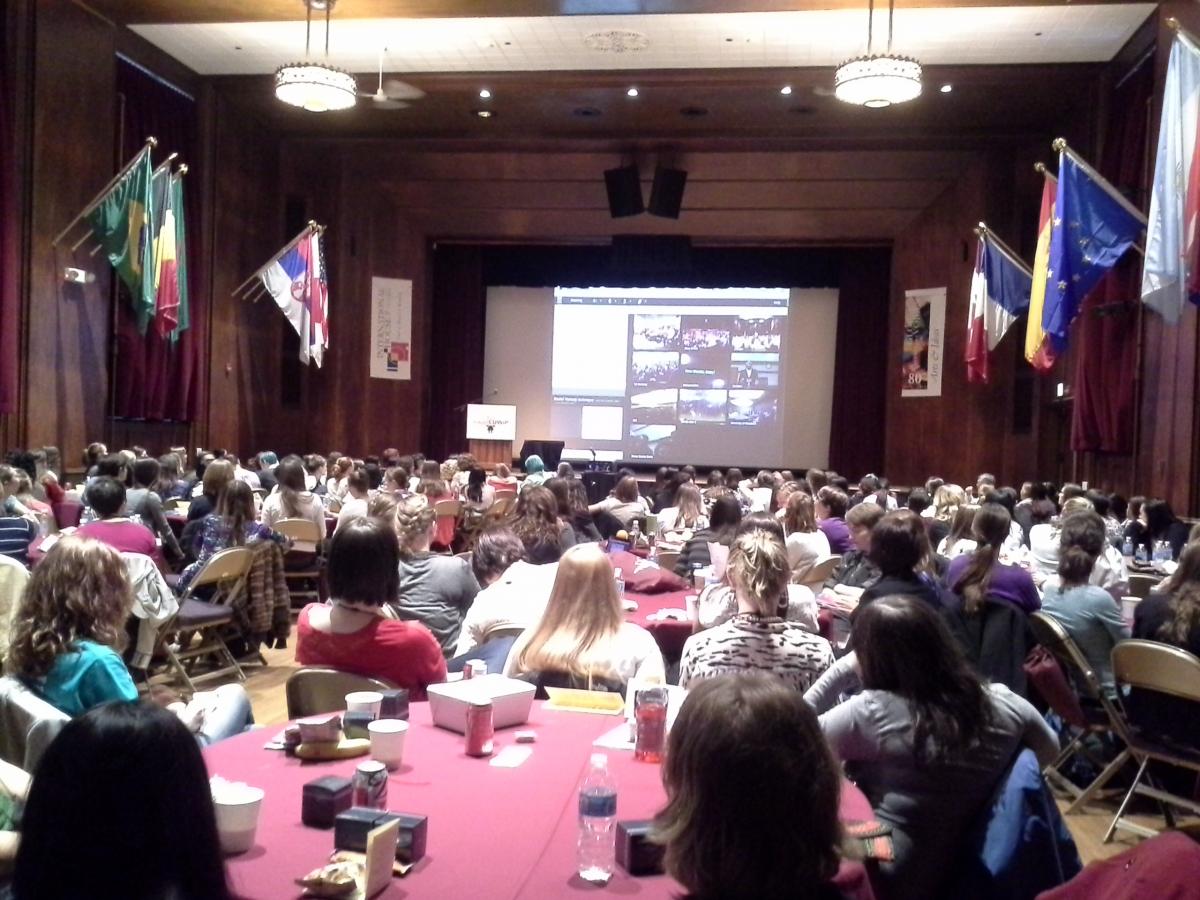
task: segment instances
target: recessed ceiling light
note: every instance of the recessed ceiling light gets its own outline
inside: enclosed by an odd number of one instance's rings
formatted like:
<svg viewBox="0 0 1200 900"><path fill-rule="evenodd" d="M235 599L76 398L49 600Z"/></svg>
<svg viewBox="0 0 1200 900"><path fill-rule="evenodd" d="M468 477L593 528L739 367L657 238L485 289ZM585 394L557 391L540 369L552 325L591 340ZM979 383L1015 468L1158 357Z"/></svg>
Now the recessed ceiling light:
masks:
<svg viewBox="0 0 1200 900"><path fill-rule="evenodd" d="M792 91L792 87L789 85L785 85L780 89L780 93L785 96L791 95Z"/></svg>
<svg viewBox="0 0 1200 900"><path fill-rule="evenodd" d="M492 92L486 88L482 88L478 93L479 98L484 100L488 100L492 98Z"/></svg>
<svg viewBox="0 0 1200 900"><path fill-rule="evenodd" d="M639 96L639 89L636 87L631 87L627 89L627 96L631 98L635 98Z"/></svg>
<svg viewBox="0 0 1200 900"><path fill-rule="evenodd" d="M486 109L477 109L473 111L475 115L481 118L492 118L495 114L492 110Z"/></svg>
<svg viewBox="0 0 1200 900"><path fill-rule="evenodd" d="M953 85L948 83L944 84L940 87L940 92L945 94L950 93L953 89Z"/></svg>

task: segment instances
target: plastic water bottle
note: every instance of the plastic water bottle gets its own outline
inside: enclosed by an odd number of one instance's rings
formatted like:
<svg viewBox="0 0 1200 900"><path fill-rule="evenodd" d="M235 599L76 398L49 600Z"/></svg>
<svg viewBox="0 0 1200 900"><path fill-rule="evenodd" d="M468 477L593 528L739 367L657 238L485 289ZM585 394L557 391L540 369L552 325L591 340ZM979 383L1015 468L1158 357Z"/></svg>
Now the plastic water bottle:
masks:
<svg viewBox="0 0 1200 900"><path fill-rule="evenodd" d="M623 598L625 593L625 582L621 568L614 568L614 579L618 596L619 598Z"/></svg>
<svg viewBox="0 0 1200 900"><path fill-rule="evenodd" d="M1138 542L1135 553L1135 561L1140 564L1147 564L1149 561L1145 543Z"/></svg>
<svg viewBox="0 0 1200 900"><path fill-rule="evenodd" d="M607 767L607 755L599 753L591 755L589 769L580 787L579 796L579 832L577 850L577 871L581 878L591 883L604 884L611 878L615 864L615 841L617 794L616 784Z"/></svg>
<svg viewBox="0 0 1200 900"><path fill-rule="evenodd" d="M1124 539L1122 547L1122 555L1128 559L1134 556L1134 544L1131 536L1126 535Z"/></svg>

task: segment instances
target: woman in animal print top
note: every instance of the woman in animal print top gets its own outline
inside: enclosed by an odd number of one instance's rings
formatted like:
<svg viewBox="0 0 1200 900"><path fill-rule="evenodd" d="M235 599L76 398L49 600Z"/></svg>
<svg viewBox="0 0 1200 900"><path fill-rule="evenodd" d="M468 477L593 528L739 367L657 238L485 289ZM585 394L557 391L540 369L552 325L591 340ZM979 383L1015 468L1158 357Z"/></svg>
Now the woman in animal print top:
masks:
<svg viewBox="0 0 1200 900"><path fill-rule="evenodd" d="M833 662L832 648L826 640L805 630L802 626L779 617L779 599L784 593L790 574L786 547L776 531L755 529L738 535L732 544L727 565L727 574L737 601L737 614L727 622L691 636L685 645L681 659L679 684L686 687L691 681L746 672L761 672L773 675L800 691L806 690Z"/></svg>

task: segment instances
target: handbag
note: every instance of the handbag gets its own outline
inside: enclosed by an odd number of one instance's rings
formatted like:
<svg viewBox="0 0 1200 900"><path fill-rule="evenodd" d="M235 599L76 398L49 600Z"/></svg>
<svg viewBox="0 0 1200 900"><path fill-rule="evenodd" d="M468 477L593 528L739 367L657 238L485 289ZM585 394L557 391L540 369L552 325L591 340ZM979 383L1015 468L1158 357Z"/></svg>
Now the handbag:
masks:
<svg viewBox="0 0 1200 900"><path fill-rule="evenodd" d="M1051 709L1069 724L1079 728L1086 728L1087 722L1077 693L1058 659L1044 646L1036 646L1029 652L1023 665L1023 669L1029 681Z"/></svg>

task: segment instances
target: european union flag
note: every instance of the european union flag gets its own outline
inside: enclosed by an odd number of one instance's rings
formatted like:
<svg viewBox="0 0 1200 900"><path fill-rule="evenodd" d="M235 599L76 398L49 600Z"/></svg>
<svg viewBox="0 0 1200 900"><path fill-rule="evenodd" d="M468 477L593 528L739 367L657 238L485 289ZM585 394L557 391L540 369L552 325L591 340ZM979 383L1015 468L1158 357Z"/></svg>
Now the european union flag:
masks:
<svg viewBox="0 0 1200 900"><path fill-rule="evenodd" d="M1133 212L1128 204L1114 196L1115 190L1064 149L1061 154L1055 207L1051 233L1045 304L1043 310L1043 327L1057 354L1065 349L1069 326L1078 313L1086 296L1138 238L1145 225L1145 220Z"/></svg>

